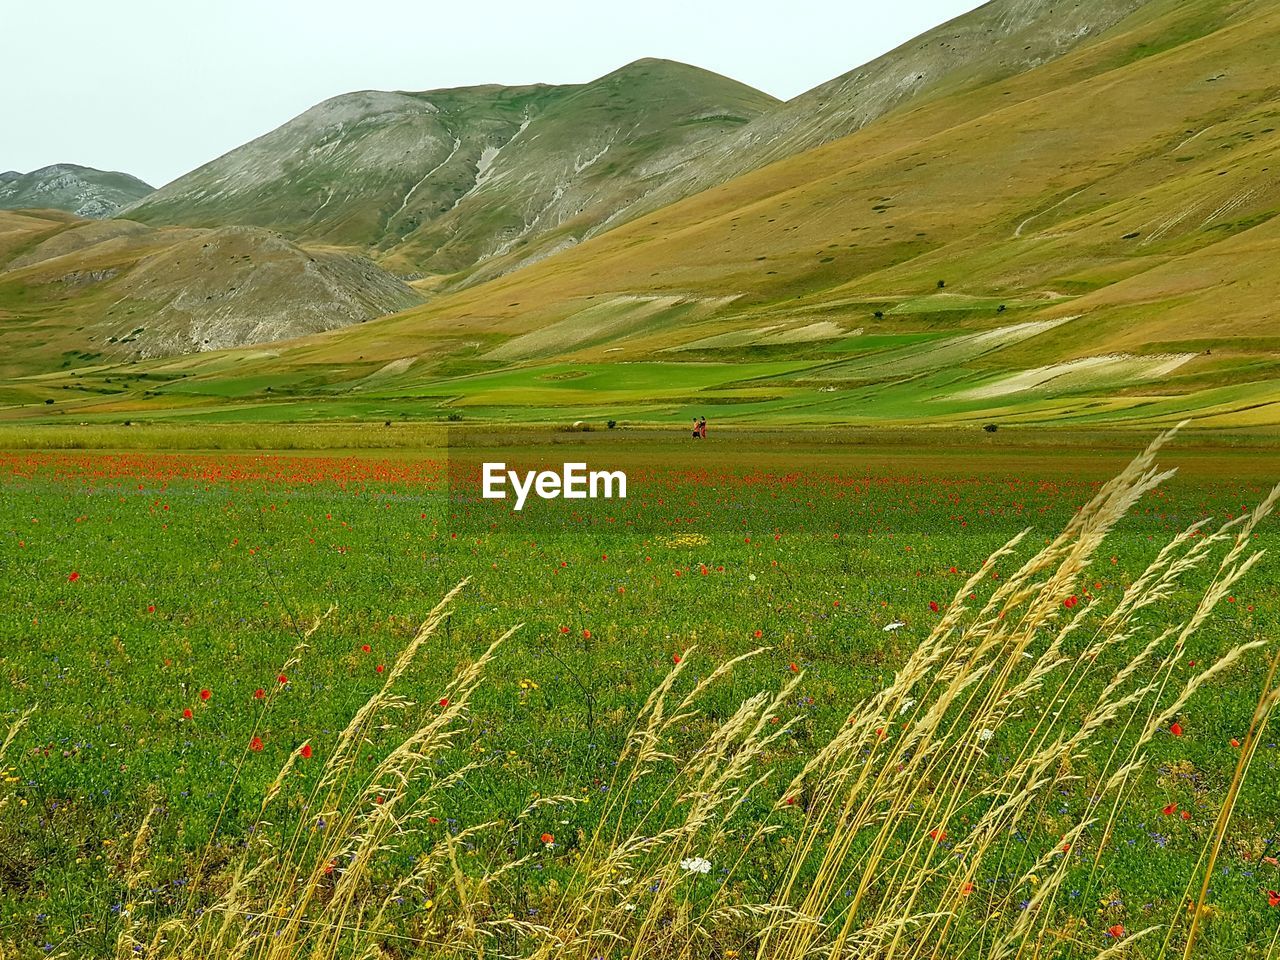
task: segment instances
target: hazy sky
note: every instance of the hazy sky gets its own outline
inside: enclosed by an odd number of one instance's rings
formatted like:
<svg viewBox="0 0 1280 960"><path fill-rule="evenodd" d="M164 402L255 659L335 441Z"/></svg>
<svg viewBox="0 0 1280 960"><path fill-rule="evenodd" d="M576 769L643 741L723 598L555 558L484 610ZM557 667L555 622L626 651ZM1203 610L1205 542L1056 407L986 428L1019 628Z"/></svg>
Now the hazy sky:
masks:
<svg viewBox="0 0 1280 960"><path fill-rule="evenodd" d="M157 186L279 125L326 97L365 88L417 90L482 83L584 82L644 56L681 60L727 75L785 99L858 66L929 28L979 5L975 0L833 0L829 2L732 0L653 0L609 3L562 0L418 0L211 0L63 0L57 4L8 2L1 18L5 38L0 75L0 169L28 170L61 161L129 172Z"/></svg>

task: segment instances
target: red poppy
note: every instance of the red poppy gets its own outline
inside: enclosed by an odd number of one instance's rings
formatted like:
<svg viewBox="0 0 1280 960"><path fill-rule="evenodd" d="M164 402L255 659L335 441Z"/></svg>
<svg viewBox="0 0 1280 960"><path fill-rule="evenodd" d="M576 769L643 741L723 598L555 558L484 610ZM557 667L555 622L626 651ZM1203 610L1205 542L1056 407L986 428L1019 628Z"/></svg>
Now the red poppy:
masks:
<svg viewBox="0 0 1280 960"><path fill-rule="evenodd" d="M1063 601L1065 607L1069 609L1073 608L1078 604L1079 600L1076 595L1071 595Z"/></svg>
<svg viewBox="0 0 1280 960"><path fill-rule="evenodd" d="M1107 933L1110 937L1117 939L1123 938L1125 935L1125 927L1121 924L1117 923L1108 928Z"/></svg>
<svg viewBox="0 0 1280 960"><path fill-rule="evenodd" d="M1163 808L1162 812L1165 816L1169 816L1173 814L1177 811L1177 804L1176 803L1171 803Z"/></svg>
<svg viewBox="0 0 1280 960"><path fill-rule="evenodd" d="M147 612L150 614L155 612L156 608L154 604L148 605Z"/></svg>
<svg viewBox="0 0 1280 960"><path fill-rule="evenodd" d="M935 601L930 601L928 605L930 610L935 613L939 611L939 604Z"/></svg>
<svg viewBox="0 0 1280 960"><path fill-rule="evenodd" d="M208 701L211 697L211 691L206 688L199 691L199 696L202 701Z"/></svg>
<svg viewBox="0 0 1280 960"><path fill-rule="evenodd" d="M305 759L310 759L313 754L312 746L308 743L304 743L299 752L301 757Z"/></svg>
<svg viewBox="0 0 1280 960"><path fill-rule="evenodd" d="M789 796L791 797L787 797L785 801L787 805L795 805L797 799L793 796Z"/></svg>
<svg viewBox="0 0 1280 960"><path fill-rule="evenodd" d="M254 698L259 700L264 698L266 694L264 688L257 688L254 692Z"/></svg>
<svg viewBox="0 0 1280 960"><path fill-rule="evenodd" d="M1180 737L1183 733L1183 728L1176 720L1170 725L1169 732L1175 737Z"/></svg>
<svg viewBox="0 0 1280 960"><path fill-rule="evenodd" d="M673 654L671 659L672 659L673 664L677 664L677 665L681 662L681 658L679 654Z"/></svg>
<svg viewBox="0 0 1280 960"><path fill-rule="evenodd" d="M374 800L375 804L380 805L384 804L384 799L381 795L377 795Z"/></svg>
<svg viewBox="0 0 1280 960"><path fill-rule="evenodd" d="M1184 810L1181 813L1181 818L1185 821L1191 819L1191 815L1190 811Z"/></svg>
<svg viewBox="0 0 1280 960"><path fill-rule="evenodd" d="M183 709L182 714L183 719L192 719L193 715L192 709L188 707Z"/></svg>
<svg viewBox="0 0 1280 960"><path fill-rule="evenodd" d="M371 645L366 643L361 646L361 651L365 653L371 652Z"/></svg>
<svg viewBox="0 0 1280 960"><path fill-rule="evenodd" d="M286 675L282 673L283 674L278 675L277 680L280 685L284 685L288 683L288 679Z"/></svg>
<svg viewBox="0 0 1280 960"><path fill-rule="evenodd" d="M1230 746L1236 748L1240 747L1240 741L1233 737L1230 741Z"/></svg>
<svg viewBox="0 0 1280 960"><path fill-rule="evenodd" d="M947 839L947 835L946 831L939 828L935 828L929 832L929 837L936 842L945 840Z"/></svg>
<svg viewBox="0 0 1280 960"><path fill-rule="evenodd" d="M265 745L259 736L254 736L250 742L249 746L252 751L261 751Z"/></svg>
<svg viewBox="0 0 1280 960"><path fill-rule="evenodd" d="M550 844L554 842L554 835L550 833L543 833L540 838L542 843L546 844Z"/></svg>
<svg viewBox="0 0 1280 960"><path fill-rule="evenodd" d="M445 697L440 699L439 703L440 707L444 708L448 707L450 702L448 698Z"/></svg>
<svg viewBox="0 0 1280 960"><path fill-rule="evenodd" d="M567 634L570 632L570 628L567 626L560 626L559 630L561 634Z"/></svg>
<svg viewBox="0 0 1280 960"><path fill-rule="evenodd" d="M793 662L788 665L789 670L794 673L798 672L798 666Z"/></svg>
<svg viewBox="0 0 1280 960"><path fill-rule="evenodd" d="M763 634L763 630L758 629L754 631L754 638L758 639L762 638Z"/></svg>
<svg viewBox="0 0 1280 960"><path fill-rule="evenodd" d="M80 575L77 571L72 571L68 576L68 580L74 583L80 579Z"/></svg>
<svg viewBox="0 0 1280 960"><path fill-rule="evenodd" d="M384 672L385 668L384 664L379 664L375 667L375 671L380 674Z"/></svg>
<svg viewBox="0 0 1280 960"><path fill-rule="evenodd" d="M582 636L587 639L590 639L592 635L590 629L584 629L582 632Z"/></svg>
<svg viewBox="0 0 1280 960"><path fill-rule="evenodd" d="M1280 907L1280 893L1274 890L1268 890L1267 893L1269 907Z"/></svg>

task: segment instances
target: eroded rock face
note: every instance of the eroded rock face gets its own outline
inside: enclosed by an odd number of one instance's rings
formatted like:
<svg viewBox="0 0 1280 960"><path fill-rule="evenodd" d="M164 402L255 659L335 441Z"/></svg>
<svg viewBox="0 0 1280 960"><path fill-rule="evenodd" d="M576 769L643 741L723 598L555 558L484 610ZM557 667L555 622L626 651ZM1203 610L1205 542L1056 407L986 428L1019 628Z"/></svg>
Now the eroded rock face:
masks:
<svg viewBox="0 0 1280 960"><path fill-rule="evenodd" d="M0 209L54 209L66 211L85 218L98 219L110 217L120 209L153 192L153 187L127 174L98 170L73 164L55 164L24 174L14 171L0 173Z"/></svg>
<svg viewBox="0 0 1280 960"><path fill-rule="evenodd" d="M355 324L419 304L422 297L367 258L330 250L307 250L271 231L250 227L228 227L199 233L141 260L115 287L147 316L144 334L135 341L139 354L155 356L210 350L286 339Z"/></svg>
<svg viewBox="0 0 1280 960"><path fill-rule="evenodd" d="M13 215L43 225L46 236L0 267L0 291L19 289L41 319L38 326L14 328L14 336L30 334L32 348L51 338L64 338L68 348L128 360L169 356L283 340L363 322L422 303L422 295L365 257L331 248L312 249L298 245L272 231L254 227L192 228L157 228L125 220L81 221ZM42 308L57 305L53 313Z"/></svg>

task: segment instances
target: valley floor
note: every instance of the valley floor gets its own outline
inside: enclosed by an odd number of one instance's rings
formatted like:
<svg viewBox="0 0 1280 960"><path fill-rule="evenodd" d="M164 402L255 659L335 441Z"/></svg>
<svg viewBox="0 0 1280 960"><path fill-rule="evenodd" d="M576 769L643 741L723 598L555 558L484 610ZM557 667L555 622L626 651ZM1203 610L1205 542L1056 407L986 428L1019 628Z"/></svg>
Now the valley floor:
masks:
<svg viewBox="0 0 1280 960"><path fill-rule="evenodd" d="M668 810L661 782L636 781L621 811L610 805L628 730L670 670L680 698L726 660L766 647L711 687L668 745L680 755L756 691L787 691L761 722L778 732L762 759L777 780L743 800L743 816L777 823L730 872L741 824L717 841L691 836L687 853L714 864L706 883L661 890L715 928L722 947L748 957L756 942L744 922L714 920L721 906L769 901L817 807L777 793L818 747L863 713L938 626L955 592L976 575L974 598L993 596L1021 562L1014 556L982 574L981 562L1026 526L1034 531L1017 552L1024 560L1074 517L1146 440L1135 433L716 429L702 442L658 432L459 429L446 438L415 427L212 428L6 429L0 435L0 633L8 638L0 722L14 727L0 788L0 938L9 956L112 954L119 936L160 955L151 937L170 916L196 927L256 828L279 840L300 828L306 849L379 789L378 751L448 709L450 684L514 623L523 624L487 665L451 747L431 760L446 786L421 781L421 827L389 843L367 879L377 895L450 836L464 881L517 857L507 881L487 886L480 917L548 918L589 860L602 823L644 830L642 810ZM1187 644L1140 669L1173 691L1244 642L1263 641L1196 695L1150 740L1106 824L1092 823L1095 786L1111 752L1140 727L1111 722L1071 760L998 848L969 862L962 856L1004 774L1018 767L1056 683L983 733L974 791L946 814L942 862L968 871L954 936L974 939L957 955L987 955L982 931L1014 930L1041 881L1018 880L1044 850L1072 836L1037 936L1065 956L1091 956L1153 924L1162 931L1132 949L1153 957L1163 937L1185 938L1186 897L1211 842L1280 623L1280 575L1272 549ZM1077 570L1032 648L1039 657L1062 616L1078 611L1093 630L1172 535L1205 518L1204 530L1253 508L1277 477L1270 436L1179 437L1160 456L1179 475L1138 503L1087 567ZM1280 886L1274 861L1280 754L1263 739L1225 835L1202 939L1206 957L1265 952L1276 926L1266 890ZM563 504L519 516L474 500L474 464L497 457L517 462L584 461L630 473L629 498L568 511ZM353 795L312 807L349 719L398 665L426 612L463 577L471 577L449 620L405 669L402 705L361 749ZM1213 567L1178 582L1059 709L1076 718L1157 632L1189 615ZM400 949L447 934L462 905L434 878L404 889L379 938ZM936 770L914 802L926 822L956 775ZM890 710L890 730L927 720L904 700ZM1275 548L1276 524L1265 520L1248 545ZM894 844L931 825L906 818ZM513 825L492 835L469 832L496 818ZM280 788L279 809L263 819L262 798ZM891 849L888 862L911 863L910 845ZM172 449L199 436L204 451ZM908 699L932 697L926 681Z"/></svg>

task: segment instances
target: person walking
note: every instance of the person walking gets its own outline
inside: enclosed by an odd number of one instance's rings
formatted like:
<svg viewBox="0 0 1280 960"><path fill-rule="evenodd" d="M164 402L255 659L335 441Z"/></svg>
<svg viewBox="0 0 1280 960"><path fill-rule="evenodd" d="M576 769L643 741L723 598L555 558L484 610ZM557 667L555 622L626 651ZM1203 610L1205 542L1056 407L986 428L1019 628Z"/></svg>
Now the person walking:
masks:
<svg viewBox="0 0 1280 960"><path fill-rule="evenodd" d="M697 427L698 436L703 439L705 439L707 435L707 422L705 416L704 416L699 419Z"/></svg>
<svg viewBox="0 0 1280 960"><path fill-rule="evenodd" d="M699 421L697 417L694 417L692 424L692 439L699 439L701 435Z"/></svg>

